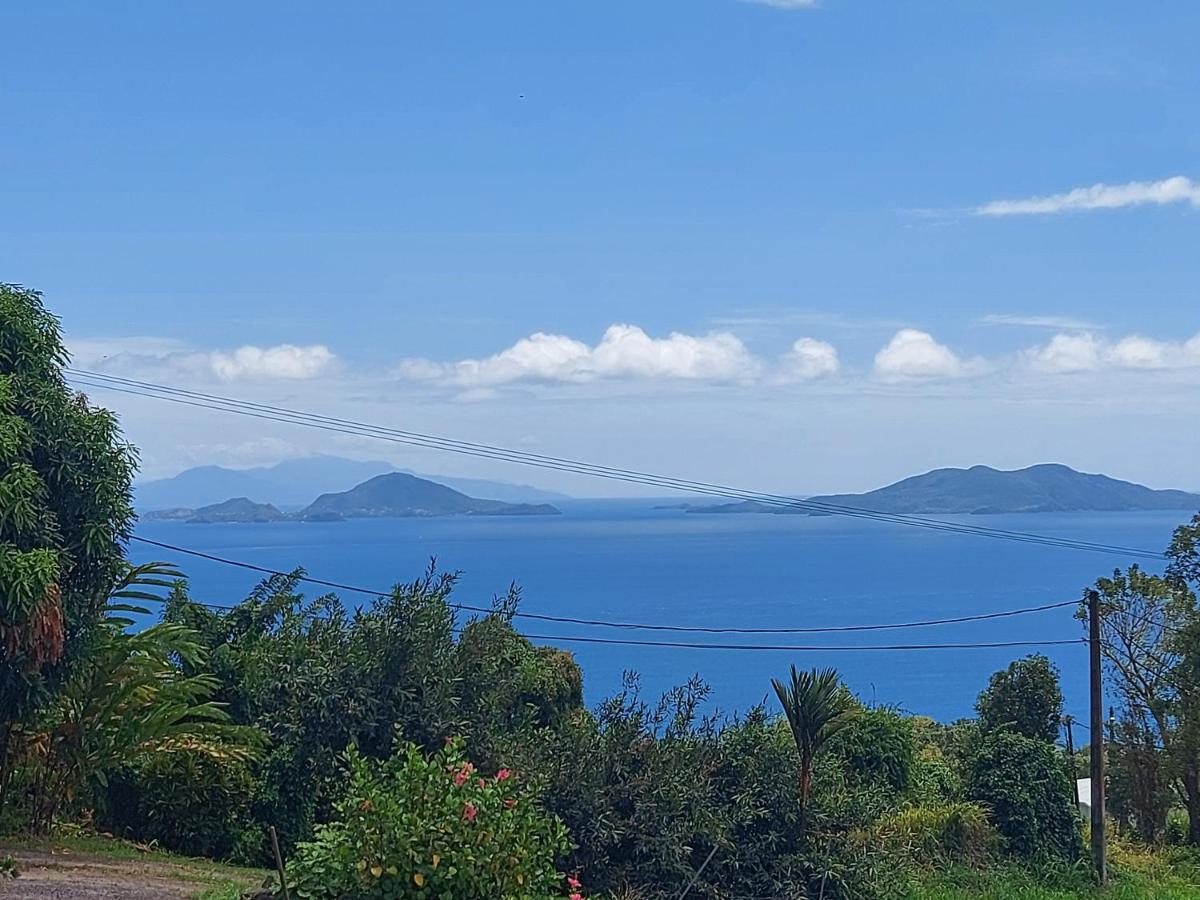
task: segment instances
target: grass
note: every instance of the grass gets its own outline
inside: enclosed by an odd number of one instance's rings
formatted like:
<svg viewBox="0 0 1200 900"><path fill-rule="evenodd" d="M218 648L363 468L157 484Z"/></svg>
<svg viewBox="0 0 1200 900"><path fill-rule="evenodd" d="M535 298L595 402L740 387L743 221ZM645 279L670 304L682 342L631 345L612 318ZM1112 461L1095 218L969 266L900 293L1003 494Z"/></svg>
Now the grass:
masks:
<svg viewBox="0 0 1200 900"><path fill-rule="evenodd" d="M265 870L235 866L201 858L192 858L167 853L159 850L97 834L81 833L46 837L12 836L0 837L0 845L4 853L21 850L47 852L68 852L115 861L129 861L161 863L163 868L156 875L195 885L200 891L196 900L238 900L246 889L259 887L274 874Z"/></svg>
<svg viewBox="0 0 1200 900"><path fill-rule="evenodd" d="M1068 872L1033 872L1014 868L956 869L930 877L911 894L911 900L1091 900L1096 897L1105 900L1200 900L1200 870L1187 865L1176 868L1159 860L1150 870L1139 870L1120 865L1114 866L1108 886L1102 890L1097 888L1086 871Z"/></svg>

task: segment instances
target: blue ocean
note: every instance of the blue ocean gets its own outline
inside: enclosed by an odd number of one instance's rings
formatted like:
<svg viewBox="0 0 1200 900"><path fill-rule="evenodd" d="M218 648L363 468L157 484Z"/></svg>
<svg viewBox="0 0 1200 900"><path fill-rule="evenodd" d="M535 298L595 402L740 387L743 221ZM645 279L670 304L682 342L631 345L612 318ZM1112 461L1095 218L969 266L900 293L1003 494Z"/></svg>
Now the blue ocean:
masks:
<svg viewBox="0 0 1200 900"><path fill-rule="evenodd" d="M312 577L380 590L416 578L435 557L439 568L462 573L455 601L485 607L514 582L521 587L525 612L617 621L710 627L812 628L936 619L1048 604L1078 598L1089 583L1132 561L1121 556L981 538L845 518L777 515L701 515L655 508L656 500L564 501L562 517L385 519L261 525L141 524L139 536L279 570L303 567ZM969 714L990 673L1027 652L1044 652L1059 666L1068 710L1086 721L1087 658L1085 644L1039 648L946 649L921 651L833 649L872 645L1079 639L1083 631L1072 607L960 625L846 634L741 636L630 631L519 619L518 626L544 644L565 636L814 647L819 649L750 651L557 642L574 653L584 672L586 700L592 705L617 690L626 671L639 673L644 694L651 698L697 674L709 684L713 708L732 714L762 702L787 666L835 666L860 698L946 721ZM969 524L1153 550L1162 550L1186 512L1003 515L959 518ZM134 560L170 559L187 574L194 599L222 605L241 601L260 578L255 573L134 543ZM348 593L343 600L356 606L370 599Z"/></svg>

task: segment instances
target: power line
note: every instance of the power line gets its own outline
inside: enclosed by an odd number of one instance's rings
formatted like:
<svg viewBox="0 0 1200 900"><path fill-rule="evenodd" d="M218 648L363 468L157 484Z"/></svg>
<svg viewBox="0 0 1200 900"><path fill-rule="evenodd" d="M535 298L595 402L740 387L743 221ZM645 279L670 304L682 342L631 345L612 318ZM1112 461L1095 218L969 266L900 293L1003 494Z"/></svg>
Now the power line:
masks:
<svg viewBox="0 0 1200 900"><path fill-rule="evenodd" d="M528 465L695 493L701 493L829 514L838 514L962 533L975 534L1085 549L1141 555L1161 559L1164 554L1144 550L943 521L909 514L889 513L813 500L805 500L617 468L470 442L461 441L294 410L81 370L67 370L104 382L99 384L85 382L90 386L281 422L346 433ZM113 384L133 386L144 390L124 389Z"/></svg>
<svg viewBox="0 0 1200 900"><path fill-rule="evenodd" d="M78 382L86 386L265 420L405 444L524 465L670 489L677 491L749 501L778 508L800 509L817 513L855 517L934 530L1045 545L1055 547L1125 555L1160 560L1165 555L1154 551L945 521L906 514L891 513L744 490L718 485L628 470L463 441L314 414L75 369L68 369Z"/></svg>
<svg viewBox="0 0 1200 900"><path fill-rule="evenodd" d="M897 623L787 628L756 628L655 624L579 618L517 611L514 615L522 618L568 624L636 630L714 634L803 634L865 632L958 624L1012 617L1078 605L1079 601L1071 600L1024 608L948 618ZM132 540L162 549L272 576L289 577L315 585L382 598L391 597L391 593L278 570L134 535ZM467 604L449 603L451 609L488 614L493 609ZM218 607L229 610L235 607Z"/></svg>

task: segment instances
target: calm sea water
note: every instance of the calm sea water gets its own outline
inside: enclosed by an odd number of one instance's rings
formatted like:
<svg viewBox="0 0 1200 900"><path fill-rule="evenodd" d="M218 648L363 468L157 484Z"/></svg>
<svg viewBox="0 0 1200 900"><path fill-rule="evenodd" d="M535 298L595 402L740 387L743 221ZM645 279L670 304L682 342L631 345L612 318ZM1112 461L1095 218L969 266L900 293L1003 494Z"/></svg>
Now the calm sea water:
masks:
<svg viewBox="0 0 1200 900"><path fill-rule="evenodd" d="M563 517L360 520L341 523L256 525L142 524L141 536L282 570L303 566L312 577L381 589L415 578L435 555L441 568L462 572L457 601L484 606L513 581L523 587L523 611L589 618L702 626L805 627L895 622L966 615L1075 599L1092 580L1130 562L1119 556L1051 548L839 518L766 515L697 515L653 508L654 500L563 502ZM640 672L645 694L654 696L698 673L711 685L716 707L731 713L762 701L787 665L836 666L860 697L946 720L969 714L989 674L1030 649L907 651L740 651L565 644L584 669L586 699L593 704L618 689L624 670ZM1068 608L1019 617L953 626L844 635L746 636L664 635L519 620L521 629L532 634L796 645L835 645L1040 640L1081 637L1081 628ZM962 517L963 522L1160 551L1185 512L1117 514L1051 514ZM190 579L194 598L226 605L242 599L258 580L254 573L184 556L177 561ZM1082 644L1043 649L1060 667L1069 710L1086 720L1087 658ZM134 543L134 560L160 559L171 554ZM347 603L362 603L362 596L347 595Z"/></svg>

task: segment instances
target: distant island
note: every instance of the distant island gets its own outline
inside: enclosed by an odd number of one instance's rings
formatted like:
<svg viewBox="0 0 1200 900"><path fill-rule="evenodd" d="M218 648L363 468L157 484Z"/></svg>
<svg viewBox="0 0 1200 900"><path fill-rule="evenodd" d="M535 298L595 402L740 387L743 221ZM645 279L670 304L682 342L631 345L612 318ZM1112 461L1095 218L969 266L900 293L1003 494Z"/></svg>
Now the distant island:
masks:
<svg viewBox="0 0 1200 900"><path fill-rule="evenodd" d="M196 508L176 507L144 513L143 518L148 521L180 521L192 524L249 523L267 523L291 521L324 522L358 518L428 517L461 515L474 516L540 516L561 514L557 508L549 504L513 503L490 499L474 498L441 484L404 473L394 472L375 476L347 491L325 493L299 512L286 514L270 503L261 503L242 497Z"/></svg>
<svg viewBox="0 0 1200 900"><path fill-rule="evenodd" d="M286 512L298 512L320 495L345 490L378 475L399 471L452 488L471 497L483 497L515 504L555 503L569 498L563 494L528 485L496 480L436 475L398 469L388 462L355 460L329 455L314 455L286 460L271 466L242 469L208 465L187 469L169 478L139 482L135 487L135 505L139 512L174 510L189 514L224 502L231 498L252 498L256 502L270 504Z"/></svg>
<svg viewBox="0 0 1200 900"><path fill-rule="evenodd" d="M893 514L983 514L1097 511L1200 510L1200 495L1177 490L1158 490L1096 474L1085 474L1060 464L1043 464L1016 470L1001 470L979 464L968 469L945 468L918 475L866 493L823 495L803 499L814 506L780 506L752 501L712 505L684 505L687 514L735 514L744 513L824 515L815 505L850 507Z"/></svg>

